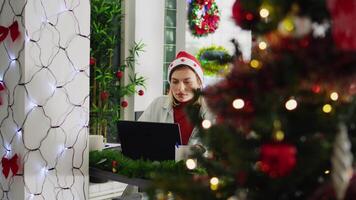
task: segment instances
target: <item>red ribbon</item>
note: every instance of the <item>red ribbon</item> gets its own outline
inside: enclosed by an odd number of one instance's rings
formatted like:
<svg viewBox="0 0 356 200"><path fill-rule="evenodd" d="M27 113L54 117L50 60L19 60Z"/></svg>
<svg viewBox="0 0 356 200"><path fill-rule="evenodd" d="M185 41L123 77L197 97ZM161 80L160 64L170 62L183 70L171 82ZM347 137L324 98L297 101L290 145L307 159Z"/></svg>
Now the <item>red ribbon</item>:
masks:
<svg viewBox="0 0 356 200"><path fill-rule="evenodd" d="M20 34L18 26L18 22L17 21L13 22L9 27L0 26L0 42L4 41L7 36L8 36L8 35L10 31L10 35L13 42L14 41L18 38Z"/></svg>
<svg viewBox="0 0 356 200"><path fill-rule="evenodd" d="M2 160L2 167L3 167L2 171L5 177L7 178L9 174L11 168L11 170L13 175L12 176L16 175L19 168L17 162L18 157L16 153L11 159L10 159L3 157Z"/></svg>

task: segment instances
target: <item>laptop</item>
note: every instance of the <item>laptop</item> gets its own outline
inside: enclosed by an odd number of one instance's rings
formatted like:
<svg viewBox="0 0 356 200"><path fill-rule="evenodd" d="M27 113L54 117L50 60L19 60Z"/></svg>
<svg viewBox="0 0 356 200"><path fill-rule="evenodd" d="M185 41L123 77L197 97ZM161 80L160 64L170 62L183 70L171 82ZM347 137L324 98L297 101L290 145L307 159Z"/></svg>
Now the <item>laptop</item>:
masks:
<svg viewBox="0 0 356 200"><path fill-rule="evenodd" d="M154 161L173 160L175 159L175 145L180 145L181 141L179 125L178 124L164 123L151 122L131 121L122 121L117 122L118 132L118 137L120 141L123 154L128 157L132 159L141 159Z"/></svg>

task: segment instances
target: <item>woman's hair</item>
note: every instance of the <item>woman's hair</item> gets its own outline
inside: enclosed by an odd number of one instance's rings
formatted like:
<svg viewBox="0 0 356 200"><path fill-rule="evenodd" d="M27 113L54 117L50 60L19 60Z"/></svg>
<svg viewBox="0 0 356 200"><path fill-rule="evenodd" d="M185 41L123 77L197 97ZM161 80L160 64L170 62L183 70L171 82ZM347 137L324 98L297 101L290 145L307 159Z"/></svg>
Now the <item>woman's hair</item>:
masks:
<svg viewBox="0 0 356 200"><path fill-rule="evenodd" d="M203 85L199 77L194 70L190 69L192 68L186 65L181 65L176 67L175 67L171 73L172 75L174 72L174 71L182 69L189 69L193 71L195 75L197 80L201 90ZM174 108L180 104L174 97L171 91L170 89L168 95L171 103ZM201 96L199 98L195 98L197 99L193 102L191 103L195 104L202 105L204 104L203 99ZM171 79L171 76L168 78ZM171 81L170 79L169 81Z"/></svg>

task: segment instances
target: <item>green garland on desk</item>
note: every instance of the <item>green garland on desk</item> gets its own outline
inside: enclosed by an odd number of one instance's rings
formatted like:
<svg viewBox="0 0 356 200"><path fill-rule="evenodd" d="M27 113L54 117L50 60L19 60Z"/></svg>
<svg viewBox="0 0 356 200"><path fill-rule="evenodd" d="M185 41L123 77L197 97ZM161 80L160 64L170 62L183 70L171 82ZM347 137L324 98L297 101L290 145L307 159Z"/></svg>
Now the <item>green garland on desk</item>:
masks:
<svg viewBox="0 0 356 200"><path fill-rule="evenodd" d="M125 176L129 178L134 178L153 179L157 177L167 173L172 174L182 175L187 174L205 174L205 170L198 168L192 171L186 168L184 161L175 162L174 160L168 161L160 161L162 162L155 161L137 160L133 160L124 156L123 154L116 150L105 150L101 151L94 151L90 152L89 157L89 163L90 167L93 167L119 174Z"/></svg>

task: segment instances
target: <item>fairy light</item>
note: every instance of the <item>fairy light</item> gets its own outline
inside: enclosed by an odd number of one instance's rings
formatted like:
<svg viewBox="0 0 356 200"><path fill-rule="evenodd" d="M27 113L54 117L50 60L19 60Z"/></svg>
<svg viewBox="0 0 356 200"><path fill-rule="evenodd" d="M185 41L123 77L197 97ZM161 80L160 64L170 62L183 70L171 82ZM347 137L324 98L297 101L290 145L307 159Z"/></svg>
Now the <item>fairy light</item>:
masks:
<svg viewBox="0 0 356 200"><path fill-rule="evenodd" d="M261 50L265 50L267 47L267 43L264 41L259 42L259 45L258 45Z"/></svg>
<svg viewBox="0 0 356 200"><path fill-rule="evenodd" d="M337 92L332 92L330 95L330 99L334 101L337 101L339 97L339 96Z"/></svg>
<svg viewBox="0 0 356 200"><path fill-rule="evenodd" d="M268 17L270 13L268 9L264 8L261 8L259 13L262 18L267 18Z"/></svg>
<svg viewBox="0 0 356 200"><path fill-rule="evenodd" d="M217 190L218 189L219 179L216 177L212 177L210 180L210 189L213 190Z"/></svg>
<svg viewBox="0 0 356 200"><path fill-rule="evenodd" d="M322 112L329 113L332 111L332 106L329 104L325 104L322 109L324 111Z"/></svg>
<svg viewBox="0 0 356 200"><path fill-rule="evenodd" d="M296 109L296 108L298 104L296 100L292 98L293 99L289 99L285 104L286 109L291 111L292 110Z"/></svg>
<svg viewBox="0 0 356 200"><path fill-rule="evenodd" d="M205 120L202 121L202 127L205 129L209 129L211 126L212 125L210 120L205 119Z"/></svg>
<svg viewBox="0 0 356 200"><path fill-rule="evenodd" d="M326 170L325 169L324 174L329 174L330 172L330 170Z"/></svg>
<svg viewBox="0 0 356 200"><path fill-rule="evenodd" d="M284 132L281 130L277 130L279 131L276 131L274 136L277 141L283 141L283 140L285 136Z"/></svg>
<svg viewBox="0 0 356 200"><path fill-rule="evenodd" d="M191 170L195 169L197 165L195 161L192 159L187 159L186 162L186 167Z"/></svg>
<svg viewBox="0 0 356 200"><path fill-rule="evenodd" d="M250 66L255 69L256 69L260 68L260 64L261 65L259 61L255 59L254 59L250 61Z"/></svg>
<svg viewBox="0 0 356 200"><path fill-rule="evenodd" d="M245 104L243 99L235 99L232 104L235 109L242 109L243 108Z"/></svg>

